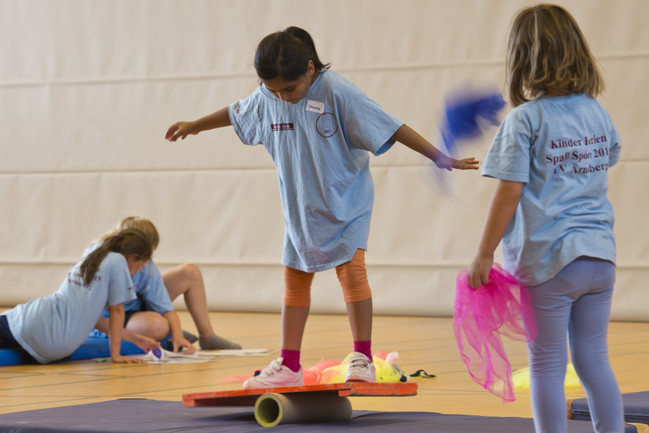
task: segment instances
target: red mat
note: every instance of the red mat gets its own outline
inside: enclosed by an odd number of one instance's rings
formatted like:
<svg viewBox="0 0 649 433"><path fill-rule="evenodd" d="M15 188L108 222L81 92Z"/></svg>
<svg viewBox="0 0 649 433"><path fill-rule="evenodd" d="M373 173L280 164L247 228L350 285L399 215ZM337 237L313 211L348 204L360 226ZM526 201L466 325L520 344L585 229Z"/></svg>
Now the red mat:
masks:
<svg viewBox="0 0 649 433"><path fill-rule="evenodd" d="M349 382L345 383L323 384L286 387L278 387L248 390L242 389L223 391L183 394L183 405L188 406L254 406L257 399L260 395L273 393L280 394L306 393L313 394L336 394L341 397L362 396L412 396L417 394L417 384L408 382L400 383L380 383Z"/></svg>

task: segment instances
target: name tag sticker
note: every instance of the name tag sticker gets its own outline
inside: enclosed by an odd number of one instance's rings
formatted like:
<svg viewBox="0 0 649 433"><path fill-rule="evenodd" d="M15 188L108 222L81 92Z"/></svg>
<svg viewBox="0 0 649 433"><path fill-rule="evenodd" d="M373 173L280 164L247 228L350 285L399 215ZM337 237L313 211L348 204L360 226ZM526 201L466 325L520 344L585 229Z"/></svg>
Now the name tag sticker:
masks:
<svg viewBox="0 0 649 433"><path fill-rule="evenodd" d="M324 103L319 101L307 100L306 105L306 111L309 111L321 114L324 112Z"/></svg>

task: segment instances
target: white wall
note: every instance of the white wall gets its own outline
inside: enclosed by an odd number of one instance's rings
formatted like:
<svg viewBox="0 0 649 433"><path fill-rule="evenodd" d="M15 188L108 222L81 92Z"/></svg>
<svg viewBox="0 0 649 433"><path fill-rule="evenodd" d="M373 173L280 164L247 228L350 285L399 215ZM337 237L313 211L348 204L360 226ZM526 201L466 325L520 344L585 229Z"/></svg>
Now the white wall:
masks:
<svg viewBox="0 0 649 433"><path fill-rule="evenodd" d="M316 0L0 0L0 304L10 305L53 292L88 243L108 230L124 215L142 215L154 220L163 239L154 259L162 269L190 260L200 265L207 283L210 307L215 310L246 311L279 311L282 291L281 255L283 227L276 176L270 158L262 147L243 147L231 129L208 132L173 145L162 138L168 126L176 120L197 118L248 95L258 83L251 63L258 40L267 34L294 24L310 30L321 57L391 112L434 142L443 94L462 83L502 86L504 79L504 46L511 18L520 7L533 3L520 0ZM422 157L400 146L372 161L376 198L367 261L377 314L451 315L456 275L473 257L495 182L472 172L455 172L443 178L453 195L443 193ZM601 99L616 123L623 142L622 162L610 171L610 197L617 211L618 277L612 316L616 319L648 320L646 282L649 278L649 242L646 227L649 216L649 79L649 2L642 0L559 1L577 18L603 68L609 89ZM317 275L313 289L313 312L344 312L344 306L333 270ZM466 146L462 153L483 159L494 128L478 143Z"/></svg>

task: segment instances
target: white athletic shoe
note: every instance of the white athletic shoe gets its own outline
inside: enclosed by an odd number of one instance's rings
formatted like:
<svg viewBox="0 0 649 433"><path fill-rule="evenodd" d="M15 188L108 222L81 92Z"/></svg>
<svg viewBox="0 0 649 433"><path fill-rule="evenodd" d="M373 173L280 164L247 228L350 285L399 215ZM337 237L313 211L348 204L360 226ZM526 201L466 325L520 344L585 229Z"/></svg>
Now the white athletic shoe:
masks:
<svg viewBox="0 0 649 433"><path fill-rule="evenodd" d="M376 382L376 370L372 361L365 355L358 352L354 352L349 362L349 369L344 380L347 382Z"/></svg>
<svg viewBox="0 0 649 433"><path fill-rule="evenodd" d="M283 365L282 364L283 359L281 357L273 361L257 375L245 381L243 385L243 389L253 389L277 387L300 386L304 385L302 370L302 367L298 372L294 372L289 368Z"/></svg>

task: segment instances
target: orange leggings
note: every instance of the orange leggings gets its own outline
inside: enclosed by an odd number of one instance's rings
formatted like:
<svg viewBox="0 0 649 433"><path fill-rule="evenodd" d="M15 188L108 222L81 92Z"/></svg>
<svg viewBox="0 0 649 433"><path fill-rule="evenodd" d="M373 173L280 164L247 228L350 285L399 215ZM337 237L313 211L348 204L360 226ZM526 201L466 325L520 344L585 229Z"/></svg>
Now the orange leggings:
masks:
<svg viewBox="0 0 649 433"><path fill-rule="evenodd" d="M336 274L343 290L344 298L345 302L357 302L369 299L372 295L367 276L365 264L365 250L358 249L351 261L342 264L336 267ZM284 276L285 290L283 303L288 306L295 307L306 307L310 306L310 289L314 277L314 273L306 272L284 266Z"/></svg>

